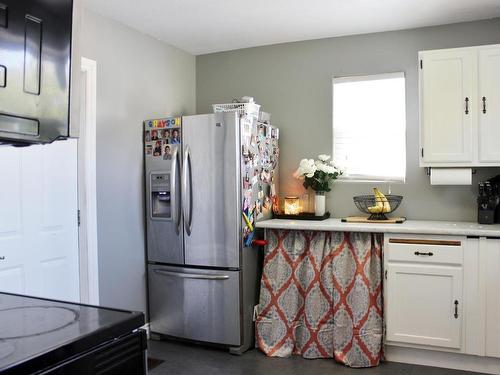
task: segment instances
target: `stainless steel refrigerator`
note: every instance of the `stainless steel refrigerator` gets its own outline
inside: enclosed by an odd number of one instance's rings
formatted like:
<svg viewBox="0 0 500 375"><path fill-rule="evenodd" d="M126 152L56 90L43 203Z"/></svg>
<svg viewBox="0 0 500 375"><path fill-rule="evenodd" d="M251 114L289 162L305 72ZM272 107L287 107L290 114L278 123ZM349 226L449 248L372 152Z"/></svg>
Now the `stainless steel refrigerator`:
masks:
<svg viewBox="0 0 500 375"><path fill-rule="evenodd" d="M220 113L144 121L148 276L150 329L153 335L173 337L223 345L238 354L246 350L253 344L253 311L258 299L259 283L259 248L252 246L255 221L270 217L276 204L279 129L267 124L259 123L258 119L233 112Z"/></svg>

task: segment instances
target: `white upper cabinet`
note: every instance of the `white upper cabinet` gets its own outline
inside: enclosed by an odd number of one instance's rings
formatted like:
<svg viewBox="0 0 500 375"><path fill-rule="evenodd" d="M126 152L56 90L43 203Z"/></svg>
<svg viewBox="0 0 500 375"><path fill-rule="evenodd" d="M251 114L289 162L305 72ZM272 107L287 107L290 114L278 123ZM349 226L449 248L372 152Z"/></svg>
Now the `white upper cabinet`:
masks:
<svg viewBox="0 0 500 375"><path fill-rule="evenodd" d="M472 100L477 78L474 73L476 60L474 51L468 50L446 50L442 51L421 53L421 113L422 119L423 161L428 162L469 163L473 160L472 136L473 128L473 123L472 119L475 111L472 107Z"/></svg>
<svg viewBox="0 0 500 375"><path fill-rule="evenodd" d="M480 105L478 117L479 117L479 161L482 163L493 163L500 164L500 64L500 46L480 48L479 53L479 99Z"/></svg>
<svg viewBox="0 0 500 375"><path fill-rule="evenodd" d="M500 46L473 47L419 52L420 92L420 132L421 146L420 165L426 167L500 166L500 150L496 144L500 134Z"/></svg>

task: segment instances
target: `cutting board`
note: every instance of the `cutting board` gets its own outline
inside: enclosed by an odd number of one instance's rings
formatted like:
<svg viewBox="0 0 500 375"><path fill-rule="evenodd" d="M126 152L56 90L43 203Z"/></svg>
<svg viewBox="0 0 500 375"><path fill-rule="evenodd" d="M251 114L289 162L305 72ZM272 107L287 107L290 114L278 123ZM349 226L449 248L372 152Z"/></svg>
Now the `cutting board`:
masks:
<svg viewBox="0 0 500 375"><path fill-rule="evenodd" d="M354 216L352 217L343 218L342 217L341 222L352 223L367 223L388 224L403 224L406 219L407 218L401 217L388 218L388 220L369 220L368 217L358 217Z"/></svg>

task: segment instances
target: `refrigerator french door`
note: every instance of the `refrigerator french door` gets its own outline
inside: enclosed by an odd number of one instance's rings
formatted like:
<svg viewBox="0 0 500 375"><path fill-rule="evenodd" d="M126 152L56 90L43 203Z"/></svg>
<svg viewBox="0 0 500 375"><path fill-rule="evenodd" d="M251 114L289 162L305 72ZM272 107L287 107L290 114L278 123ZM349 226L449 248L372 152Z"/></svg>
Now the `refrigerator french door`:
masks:
<svg viewBox="0 0 500 375"><path fill-rule="evenodd" d="M184 261L185 265L229 268L238 269L240 265L240 209L238 203L240 199L239 146L239 121L235 113L189 116L183 118L183 158L182 187L184 234Z"/></svg>
<svg viewBox="0 0 500 375"><path fill-rule="evenodd" d="M144 122L145 162L146 208L147 245L148 261L153 262L179 264L184 264L182 211L181 213L181 191L180 172L182 151L180 138L181 130L181 118L170 118L158 120L149 120Z"/></svg>

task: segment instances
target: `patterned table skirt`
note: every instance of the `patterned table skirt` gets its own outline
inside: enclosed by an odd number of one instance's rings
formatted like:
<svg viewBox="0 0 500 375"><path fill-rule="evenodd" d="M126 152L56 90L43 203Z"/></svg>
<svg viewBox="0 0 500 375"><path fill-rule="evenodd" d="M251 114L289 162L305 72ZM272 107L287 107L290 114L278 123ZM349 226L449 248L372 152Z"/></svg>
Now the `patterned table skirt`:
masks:
<svg viewBox="0 0 500 375"><path fill-rule="evenodd" d="M268 243L266 247L258 313L256 321L256 344L267 356L286 357L296 353L307 358L333 358L339 362L352 367L369 367L378 365L383 355L382 261L382 251L383 235L369 233L267 230L266 235Z"/></svg>

